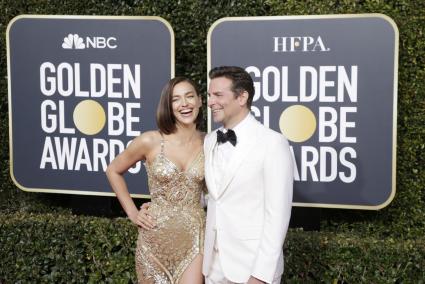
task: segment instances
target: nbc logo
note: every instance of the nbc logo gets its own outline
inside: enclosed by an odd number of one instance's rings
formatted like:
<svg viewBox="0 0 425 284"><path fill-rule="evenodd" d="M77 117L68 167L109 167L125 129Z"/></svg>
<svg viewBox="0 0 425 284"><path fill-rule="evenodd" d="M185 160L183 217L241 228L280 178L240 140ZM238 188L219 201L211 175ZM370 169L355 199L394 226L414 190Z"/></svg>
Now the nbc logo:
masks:
<svg viewBox="0 0 425 284"><path fill-rule="evenodd" d="M79 35L77 34L68 34L68 36L64 38L64 40L62 44L62 48L67 49L85 49L85 46L83 38L79 37Z"/></svg>
<svg viewBox="0 0 425 284"><path fill-rule="evenodd" d="M64 38L62 45L63 50L64 49L76 49L97 48L101 48L99 49L108 48L113 49L117 48L116 41L118 40L114 37L86 37L85 40L77 34L68 34L68 36Z"/></svg>

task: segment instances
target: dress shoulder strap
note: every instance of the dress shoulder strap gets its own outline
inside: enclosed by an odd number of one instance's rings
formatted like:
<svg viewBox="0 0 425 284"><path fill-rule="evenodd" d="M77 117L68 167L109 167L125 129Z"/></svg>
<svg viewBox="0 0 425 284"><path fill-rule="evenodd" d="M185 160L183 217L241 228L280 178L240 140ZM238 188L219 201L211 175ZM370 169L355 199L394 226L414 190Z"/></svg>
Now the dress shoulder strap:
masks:
<svg viewBox="0 0 425 284"><path fill-rule="evenodd" d="M164 138L162 133L160 132L161 137L160 144L161 150L160 148L160 153L163 157L164 153Z"/></svg>

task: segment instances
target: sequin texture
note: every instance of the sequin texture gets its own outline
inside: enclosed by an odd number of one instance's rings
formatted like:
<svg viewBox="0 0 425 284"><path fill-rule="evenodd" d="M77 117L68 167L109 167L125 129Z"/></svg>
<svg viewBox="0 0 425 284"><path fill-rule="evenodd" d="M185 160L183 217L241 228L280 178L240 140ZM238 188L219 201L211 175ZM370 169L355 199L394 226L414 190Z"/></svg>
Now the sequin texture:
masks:
<svg viewBox="0 0 425 284"><path fill-rule="evenodd" d="M148 210L156 221L156 228L149 230L139 229L135 258L136 262L136 270L139 283L166 284L177 283L185 270L197 255L202 253L204 236L205 214L200 202L202 192L205 188L204 173L204 154L200 152L187 170L183 172L163 154L163 142L161 152L156 157L151 164L145 163L151 197L151 205Z"/></svg>

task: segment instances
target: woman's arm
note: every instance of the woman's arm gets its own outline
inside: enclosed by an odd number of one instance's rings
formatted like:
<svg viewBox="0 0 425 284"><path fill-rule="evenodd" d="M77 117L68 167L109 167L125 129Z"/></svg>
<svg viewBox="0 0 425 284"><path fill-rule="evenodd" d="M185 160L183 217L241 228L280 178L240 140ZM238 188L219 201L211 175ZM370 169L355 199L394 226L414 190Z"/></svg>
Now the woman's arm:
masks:
<svg viewBox="0 0 425 284"><path fill-rule="evenodd" d="M129 146L110 163L106 170L106 174L111 186L126 214L133 223L139 226L143 226L143 224L138 216L139 211L135 205L130 195L125 181L123 175L125 172L137 162L141 160L146 160L146 158L154 147L155 143L155 136L154 132L146 132L133 140Z"/></svg>

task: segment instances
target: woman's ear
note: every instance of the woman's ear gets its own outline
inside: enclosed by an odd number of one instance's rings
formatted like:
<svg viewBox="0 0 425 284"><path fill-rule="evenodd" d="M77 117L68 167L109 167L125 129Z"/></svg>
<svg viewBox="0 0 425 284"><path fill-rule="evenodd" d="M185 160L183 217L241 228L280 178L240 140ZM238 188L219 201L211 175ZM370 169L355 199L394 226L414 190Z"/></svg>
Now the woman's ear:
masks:
<svg viewBox="0 0 425 284"><path fill-rule="evenodd" d="M202 106L202 97L199 95L197 95L198 99L198 106L201 110Z"/></svg>

